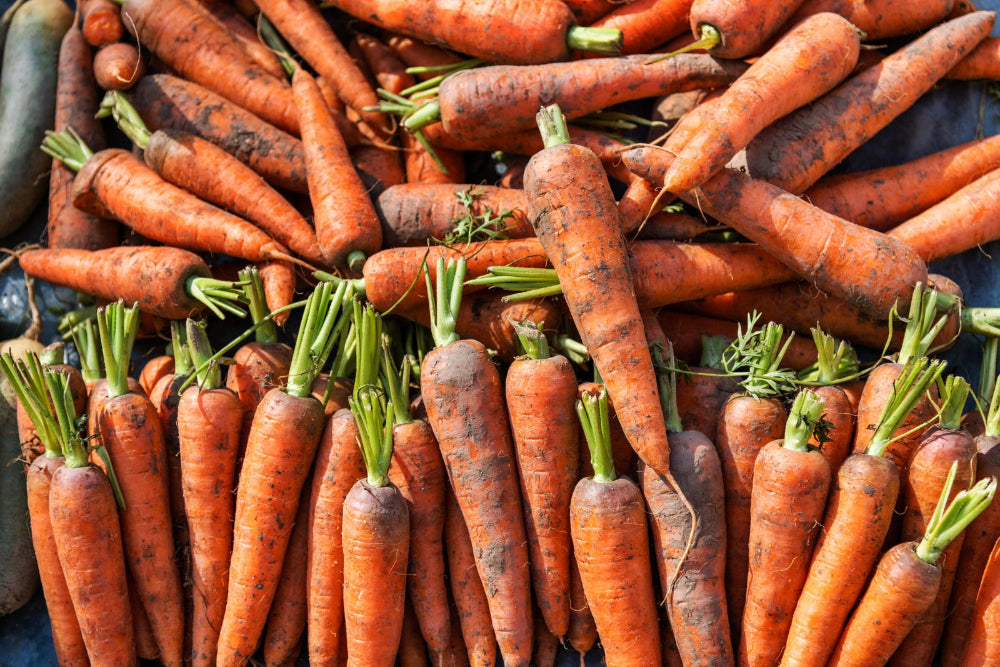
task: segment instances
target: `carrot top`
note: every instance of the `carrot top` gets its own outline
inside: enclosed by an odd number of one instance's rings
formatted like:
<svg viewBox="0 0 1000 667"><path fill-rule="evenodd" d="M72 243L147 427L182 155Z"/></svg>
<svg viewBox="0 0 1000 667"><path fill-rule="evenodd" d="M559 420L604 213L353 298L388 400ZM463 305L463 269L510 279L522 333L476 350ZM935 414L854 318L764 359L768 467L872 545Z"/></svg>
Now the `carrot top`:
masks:
<svg viewBox="0 0 1000 667"><path fill-rule="evenodd" d="M888 446L894 438L896 429L931 385L943 371L946 364L943 360L932 361L926 357L918 357L907 362L903 367L893 386L890 396L883 409L871 441L866 449L866 453L875 456L882 456Z"/></svg>
<svg viewBox="0 0 1000 667"><path fill-rule="evenodd" d="M429 273L425 273L431 321L430 330L436 347L441 347L460 340L460 336L455 332L456 318L461 304L463 283L466 271L466 261L463 256L456 260L439 257L437 261L436 285L432 286Z"/></svg>
<svg viewBox="0 0 1000 667"><path fill-rule="evenodd" d="M109 397L114 398L128 393L128 372L132 349L138 331L140 312L137 306L127 307L120 300L97 310L97 321L109 393Z"/></svg>
<svg viewBox="0 0 1000 667"><path fill-rule="evenodd" d="M992 437L1000 437L1000 383L995 383L991 396L991 398L985 418L985 430L984 435Z"/></svg>
<svg viewBox="0 0 1000 667"><path fill-rule="evenodd" d="M675 361L672 342L658 339L649 345L650 352L657 378L658 392L666 427L668 433L680 433L684 430L677 404Z"/></svg>
<svg viewBox="0 0 1000 667"><path fill-rule="evenodd" d="M808 452L808 443L820 420L826 401L811 391L801 389L796 395L788 414L782 446L791 450L803 452Z"/></svg>
<svg viewBox="0 0 1000 667"><path fill-rule="evenodd" d="M96 117L101 118L111 117L126 136L137 146L141 149L145 149L150 138L151 132L135 108L129 101L124 92L115 90L108 90L101 102Z"/></svg>
<svg viewBox="0 0 1000 667"><path fill-rule="evenodd" d="M383 343L382 375L381 381L389 394L389 405L393 407L394 417L394 424L405 424L413 421L409 398L409 391L412 359L409 355L405 355L397 370L388 343Z"/></svg>
<svg viewBox="0 0 1000 667"><path fill-rule="evenodd" d="M575 405L576 409L591 455L591 461L594 472L593 478L595 482L605 483L615 481L616 475L611 449L610 425L607 394L606 389L602 386L598 394L584 393Z"/></svg>
<svg viewBox="0 0 1000 667"><path fill-rule="evenodd" d="M355 397L349 398L349 405L357 421L359 436L359 442L367 473L367 482L374 487L384 487L389 483L388 472L392 454L393 442L394 413L392 403L386 401L385 394L380 388L367 384Z"/></svg>
<svg viewBox="0 0 1000 667"><path fill-rule="evenodd" d="M951 296L926 287L918 283L912 296L902 342L896 357L897 363L905 364L910 360L927 354L935 338L948 321L948 313L938 315L956 304L955 299Z"/></svg>
<svg viewBox="0 0 1000 667"><path fill-rule="evenodd" d="M69 334L77 350L80 361L82 375L85 382L89 384L104 378L104 372L100 349L96 320L96 308L94 308L94 316L84 319L70 329Z"/></svg>
<svg viewBox="0 0 1000 667"><path fill-rule="evenodd" d="M941 428L951 430L957 430L961 428L961 422L966 401L970 391L970 385L966 379L953 373L946 378L938 377L937 382L938 390L941 401L938 418Z"/></svg>
<svg viewBox="0 0 1000 667"><path fill-rule="evenodd" d="M807 385L826 385L844 382L856 379L859 375L859 360L856 352L850 344L843 340L839 340L815 326L811 331L814 343L817 350L817 362L799 371L796 376L799 384Z"/></svg>
<svg viewBox="0 0 1000 667"><path fill-rule="evenodd" d="M960 491L949 505L948 500L956 473L958 461L952 465L933 514L928 522L924 535L916 549L917 557L928 563L936 563L944 551L959 534L981 513L988 507L995 495L997 480L991 477L981 480L969 489Z"/></svg>
<svg viewBox="0 0 1000 667"><path fill-rule="evenodd" d="M355 299L352 304L353 308L353 322L356 334L355 363L353 397L357 400L361 392L365 387L376 385L379 381L379 373L382 362L382 317L371 304L361 304L360 300Z"/></svg>
<svg viewBox="0 0 1000 667"><path fill-rule="evenodd" d="M199 387L203 390L217 389L223 386L223 381L221 371L221 365L215 360L209 361L213 355L210 342L206 330L205 323L188 318L186 322L186 345L180 346L187 350L191 361L195 367L199 369L195 374Z"/></svg>
<svg viewBox="0 0 1000 667"><path fill-rule="evenodd" d="M794 334L790 335L782 346L781 341L784 334L783 326L770 321L760 328L755 328L761 315L756 311L748 317L746 329L741 325L737 328L737 336L724 353L722 359L723 370L731 375L748 395L757 398L777 397L795 390L794 372L781 366L781 362Z"/></svg>
<svg viewBox="0 0 1000 667"><path fill-rule="evenodd" d="M521 322L511 322L518 340L519 346L530 359L537 360L546 359L552 356L549 349L548 340L537 324L527 318Z"/></svg>
<svg viewBox="0 0 1000 667"><path fill-rule="evenodd" d="M978 405L978 399L986 400L989 397L993 396L996 384L997 376L997 362L998 350L1000 350L1000 337L992 335L986 335L983 345L983 358L981 363L979 380L975 396Z"/></svg>
<svg viewBox="0 0 1000 667"><path fill-rule="evenodd" d="M554 268L537 268L513 266L491 266L485 274L469 280L465 284L493 287L503 289L511 293L504 296L503 300L508 302L528 300L562 294L562 287L559 281Z"/></svg>
<svg viewBox="0 0 1000 667"><path fill-rule="evenodd" d="M353 298L350 285L343 282L335 286L329 282L320 282L306 301L303 316L293 350L287 384L284 389L289 395L303 398L309 396L312 384L327 361L337 340L347 321L343 315L347 308L347 302Z"/></svg>

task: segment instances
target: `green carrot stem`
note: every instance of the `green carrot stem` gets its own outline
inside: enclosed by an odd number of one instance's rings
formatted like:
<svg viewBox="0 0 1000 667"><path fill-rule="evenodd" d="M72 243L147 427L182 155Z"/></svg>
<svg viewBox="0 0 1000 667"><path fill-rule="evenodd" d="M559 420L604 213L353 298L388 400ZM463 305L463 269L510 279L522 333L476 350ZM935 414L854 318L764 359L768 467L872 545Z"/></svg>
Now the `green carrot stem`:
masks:
<svg viewBox="0 0 1000 667"><path fill-rule="evenodd" d="M967 526L989 506L995 494L997 481L994 477L981 480L969 489L960 491L950 503L948 502L958 463L954 462L950 470L947 479L924 535L917 547L916 551L919 558L928 563L936 563L944 551Z"/></svg>
<svg viewBox="0 0 1000 667"><path fill-rule="evenodd" d="M681 54L693 51L702 50L710 51L721 43L721 35L716 27L706 23L698 25L699 39L689 44L674 51L654 58L646 62L650 64Z"/></svg>
<svg viewBox="0 0 1000 667"><path fill-rule="evenodd" d="M610 482L616 480L616 475L611 450L611 443L607 393L602 384L600 391L596 396L586 393L576 402L575 406L591 455L592 466L595 472L593 479L597 482Z"/></svg>
<svg viewBox="0 0 1000 667"><path fill-rule="evenodd" d="M355 352L355 374L353 394L356 400L361 389L369 385L377 384L379 380L379 373L382 360L382 319L378 312L369 304L362 305L356 298L353 302L353 319L356 329L357 342Z"/></svg>
<svg viewBox="0 0 1000 667"><path fill-rule="evenodd" d="M150 138L151 132L135 108L129 101L125 93L117 90L110 90L105 95L96 114L97 118L104 118L111 117L126 136L140 149L145 149Z"/></svg>
<svg viewBox="0 0 1000 667"><path fill-rule="evenodd" d="M120 300L97 310L97 321L109 393L110 398L128 394L128 372L132 349L138 330L140 313L137 306L126 307Z"/></svg>
<svg viewBox="0 0 1000 667"><path fill-rule="evenodd" d="M210 361L213 355L210 342L206 330L205 323L188 318L186 322L186 328L187 348L193 365L201 369L196 374L199 387L203 390L217 389L223 386L222 380L221 367L217 361Z"/></svg>
<svg viewBox="0 0 1000 667"><path fill-rule="evenodd" d="M419 106L415 106L411 112L402 119L401 124L408 132L413 133L425 127L440 121L441 119L441 112L440 103L435 99Z"/></svg>
<svg viewBox="0 0 1000 667"><path fill-rule="evenodd" d="M510 321L521 348L530 359L545 359L551 357L547 338L535 322L525 318L522 322Z"/></svg>
<svg viewBox="0 0 1000 667"><path fill-rule="evenodd" d="M590 359L589 352L584 344L573 338L569 334L563 333L559 333L554 337L553 346L557 349L572 362L580 366L585 365Z"/></svg>
<svg viewBox="0 0 1000 667"><path fill-rule="evenodd" d="M649 346L657 381L659 398L665 421L667 433L681 433L684 429L677 406L677 389L676 374L674 370L676 363L672 344L669 340L665 342L658 340L649 345Z"/></svg>
<svg viewBox="0 0 1000 667"><path fill-rule="evenodd" d="M904 364L911 359L927 355L930 348L938 334L947 322L948 314L939 315L940 294L937 290L929 289L918 283L912 296L900 349L896 357L897 363Z"/></svg>
<svg viewBox="0 0 1000 667"><path fill-rule="evenodd" d="M347 308L347 301L352 298L349 285L342 283L336 286L335 292L332 283L320 282L306 301L305 309L293 350L288 380L285 390L289 395L300 397L308 396L313 382L325 364L335 344L339 320L342 327L341 312Z"/></svg>
<svg viewBox="0 0 1000 667"><path fill-rule="evenodd" d="M931 385L943 371L946 364L943 360L931 360L926 357L918 357L905 364L895 382L889 398L884 407L871 440L865 452L874 456L882 456L886 448L891 442L898 427Z"/></svg>
<svg viewBox="0 0 1000 667"><path fill-rule="evenodd" d="M986 336L983 347L983 357L980 369L980 375L976 394L978 398L985 400L993 395L997 377L997 364L998 350L1000 350L1000 338L993 336Z"/></svg>
<svg viewBox="0 0 1000 667"><path fill-rule="evenodd" d="M73 328L69 333L77 350L81 365L81 372L85 383L92 383L104 378L103 364L100 350L99 339L96 323L96 307L94 313L94 318L85 320Z"/></svg>
<svg viewBox="0 0 1000 667"><path fill-rule="evenodd" d="M171 347L174 360L174 376L186 376L191 374L194 370L197 364L193 363L191 352L188 345L188 337L187 328L184 322L180 320L171 320Z"/></svg>
<svg viewBox="0 0 1000 667"><path fill-rule="evenodd" d="M567 31L566 41L568 48L572 51L578 50L590 53L612 56L620 54L623 46L623 35L621 30L612 28L604 28L588 27L573 25Z"/></svg>
<svg viewBox="0 0 1000 667"><path fill-rule="evenodd" d="M724 371L734 378L748 395L756 398L777 397L795 390L794 372L781 366L781 362L794 334L790 334L782 346L781 340L784 334L783 326L770 321L761 328L755 328L761 314L755 311L748 318L746 330L740 325L737 332L737 337L723 355L722 362Z"/></svg>
<svg viewBox="0 0 1000 667"><path fill-rule="evenodd" d="M566 120L557 103L541 108L536 115L536 121L543 140L543 146L547 148L562 144L570 143L568 128Z"/></svg>
<svg viewBox="0 0 1000 667"><path fill-rule="evenodd" d="M489 268L486 274L465 281L468 285L493 287L503 289L513 293L504 297L504 301L517 301L558 295L562 294L562 289L554 268L537 268L510 266L494 266Z"/></svg>
<svg viewBox="0 0 1000 667"><path fill-rule="evenodd" d="M349 405L356 418L359 434L359 442L366 468L368 483L374 487L382 487L388 484L388 471L391 458L393 442L394 410L392 406L387 404L384 393L377 387L368 385L354 398L349 398Z"/></svg>
<svg viewBox="0 0 1000 667"><path fill-rule="evenodd" d="M76 309L68 312L60 318L56 329L62 334L63 340L70 339L73 329L89 319L93 320L96 316L96 306L92 305L85 307Z"/></svg>
<svg viewBox="0 0 1000 667"><path fill-rule="evenodd" d="M43 366L33 352L27 351L23 361L16 361L9 352L0 356L0 367L17 396L20 403L32 422L45 449L45 455L52 459L64 456L59 430L50 404L43 374Z"/></svg>
<svg viewBox="0 0 1000 667"><path fill-rule="evenodd" d="M409 357L405 355L397 370L388 342L383 342L382 348L383 356L382 370L383 376L383 384L389 393L390 402L394 410L394 422L399 425L413 421L410 405L409 390L411 361Z"/></svg>
<svg viewBox="0 0 1000 667"><path fill-rule="evenodd" d="M807 389L801 389L796 395L789 412L784 435L782 446L788 449L804 452L808 451L808 443L819 421L825 406L825 400L818 396L814 392Z"/></svg>
<svg viewBox="0 0 1000 667"><path fill-rule="evenodd" d="M461 304L463 284L466 272L466 261L464 257L460 257L456 260L438 257L436 269L436 284L432 286L429 272L424 272L428 295L432 336L436 347L442 347L461 339L455 330L457 313Z"/></svg>
<svg viewBox="0 0 1000 667"><path fill-rule="evenodd" d="M93 152L85 142L71 126L67 126L66 131L60 132L46 131L41 150L50 156L58 160L74 171L79 171L88 160L93 156Z"/></svg>
<svg viewBox="0 0 1000 667"><path fill-rule="evenodd" d="M286 73L290 77L298 66L293 57L290 49L272 24L262 12L258 16L258 29L262 40L275 54Z"/></svg>
<svg viewBox="0 0 1000 667"><path fill-rule="evenodd" d="M966 379L956 374L952 374L945 378L939 377L937 383L941 404L939 410L939 424L942 429L957 430L961 428L961 421L964 411L964 407L970 391L970 385Z"/></svg>
<svg viewBox="0 0 1000 667"><path fill-rule="evenodd" d="M278 342L278 330L272 318L267 316L271 313L266 304L262 279L258 268L254 265L249 265L237 274L243 290L243 297L247 305L253 323L262 322L261 326L255 330L255 341L260 344L273 344Z"/></svg>

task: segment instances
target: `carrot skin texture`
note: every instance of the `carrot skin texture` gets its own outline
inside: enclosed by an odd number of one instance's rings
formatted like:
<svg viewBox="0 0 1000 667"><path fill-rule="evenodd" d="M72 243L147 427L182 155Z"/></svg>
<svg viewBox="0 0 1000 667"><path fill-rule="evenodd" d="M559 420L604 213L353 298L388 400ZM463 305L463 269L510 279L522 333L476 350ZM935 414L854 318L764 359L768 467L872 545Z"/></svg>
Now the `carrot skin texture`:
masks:
<svg viewBox="0 0 1000 667"><path fill-rule="evenodd" d="M303 489L281 571L274 597L266 622L263 649L265 665L283 665L294 663L300 652L307 625L307 602L309 515L309 498L312 490L307 482Z"/></svg>
<svg viewBox="0 0 1000 667"><path fill-rule="evenodd" d="M104 90L129 90L145 73L145 65L137 48L130 43L121 42L104 46L94 55L94 73L98 86Z"/></svg>
<svg viewBox="0 0 1000 667"><path fill-rule="evenodd" d="M726 531L722 469L714 444L702 433L690 430L670 435L672 471L678 485L695 508L698 525L696 537L672 592L669 587L688 542L691 519L673 487L650 468L640 464L640 483L651 517L654 552L664 603L679 657L687 662L702 660L714 664L733 664L734 656L729 630L730 624L725 595L725 557Z"/></svg>
<svg viewBox="0 0 1000 667"><path fill-rule="evenodd" d="M567 119L573 119L621 102L699 88L712 88L729 84L747 69L742 63L719 61L707 55L682 54L653 64L648 55L640 55L546 64L530 67L494 66L460 71L446 78L440 86L441 121L444 132L459 140L472 140L535 127L535 116L540 106L557 102ZM496 100L496 104L485 104L488 99Z"/></svg>
<svg viewBox="0 0 1000 667"><path fill-rule="evenodd" d="M125 29L121 18L119 5L111 0L83 0L80 4L80 21L83 35L90 46L100 47L117 42L122 38Z"/></svg>
<svg viewBox="0 0 1000 667"><path fill-rule="evenodd" d="M61 666L88 665L88 655L70 593L58 556L50 515L49 493L54 472L64 464L64 458L50 458L44 454L37 457L27 469L27 494L32 540L49 618L56 658Z"/></svg>
<svg viewBox="0 0 1000 667"><path fill-rule="evenodd" d="M276 54L263 42L258 34L257 27L250 22L253 16L244 16L234 5L227 2L211 0L202 0L198 4L214 18L239 44L258 65L274 76L283 79L287 76Z"/></svg>
<svg viewBox="0 0 1000 667"><path fill-rule="evenodd" d="M254 653L263 633L267 611L271 604L294 522L301 491L311 467L323 426L323 406L316 399L290 396L280 389L270 389L258 406L249 435L236 500L233 546L227 604L219 640L219 665L245 664ZM278 489L270 480L277 477L284 482Z"/></svg>
<svg viewBox="0 0 1000 667"><path fill-rule="evenodd" d="M777 32L791 13L801 4L802 0L783 0L779 2L766 2L758 1L732 4L712 2L711 0L694 0L690 12L690 26L694 35L698 37L702 24L709 24L720 32L721 42L710 50L720 58L742 58L753 54L760 50L771 36Z"/></svg>
<svg viewBox="0 0 1000 667"><path fill-rule="evenodd" d="M592 27L621 29L623 37L622 54L639 54L648 53L656 47L681 34L686 30L692 0L636 0L622 6L612 5L612 9L592 23L581 23Z"/></svg>
<svg viewBox="0 0 1000 667"><path fill-rule="evenodd" d="M93 466L73 469L62 466L53 473L50 491L50 515L55 543L80 625L81 631L92 665L137 665L126 581L125 562L116 505L110 483L102 471ZM99 572L95 573L95 562L101 562Z"/></svg>
<svg viewBox="0 0 1000 667"><path fill-rule="evenodd" d="M284 343L259 343L252 341L241 346L233 356L233 363L227 367L226 380L226 387L236 393L242 405L242 423L240 441L240 460L242 460L247 440L257 407L267 392L282 385L287 380L293 348Z"/></svg>
<svg viewBox="0 0 1000 667"><path fill-rule="evenodd" d="M960 664L963 667L978 667L993 664L1000 658L1000 587L1000 540L994 546L987 561L980 584L972 617L973 621Z"/></svg>
<svg viewBox="0 0 1000 667"><path fill-rule="evenodd" d="M561 638L568 632L570 611L569 574L572 545L568 529L570 503L579 468L577 441L579 428L574 406L577 396L577 380L569 361L560 354L544 359L517 358L509 367L505 381L505 392L518 466L536 605L550 633Z"/></svg>
<svg viewBox="0 0 1000 667"><path fill-rule="evenodd" d="M795 610L781 662L782 666L823 664L832 653L852 608L858 600L868 576L875 565L892 517L899 490L899 473L890 459L862 454L855 454L848 457L842 465L832 486L823 524L826 530L820 535L803 589Z"/></svg>
<svg viewBox="0 0 1000 667"><path fill-rule="evenodd" d="M775 665L778 661L793 611L808 572L809 562L824 513L831 476L831 466L819 451L800 452L783 447L776 441L765 446L756 459L751 504L749 543L750 554L748 584L742 624L741 642L738 651L738 663L748 665Z"/></svg>
<svg viewBox="0 0 1000 667"><path fill-rule="evenodd" d="M343 509L344 593L344 616L349 666L394 666L402 631L409 541L409 518L406 502L395 486L373 487L363 479L357 481L345 499Z"/></svg>
<svg viewBox="0 0 1000 667"><path fill-rule="evenodd" d="M242 413L239 398L229 389L202 390L196 386L187 388L181 396L177 409L177 428L185 510L191 546L191 571L193 592L192 631L192 665L215 665L218 636L225 610L232 539L236 466Z"/></svg>
<svg viewBox="0 0 1000 667"><path fill-rule="evenodd" d="M183 130L209 140L231 153L259 173L273 186L303 193L308 191L304 154L301 142L293 136L204 87L169 74L155 73L144 76L131 91L129 98L151 131L168 127Z"/></svg>
<svg viewBox="0 0 1000 667"><path fill-rule="evenodd" d="M661 665L658 621L654 596L645 511L642 495L635 483L626 477L619 477L613 481L600 483L588 477L580 480L574 490L571 505L571 529L575 554L584 590L592 611L605 653L605 661L609 667L632 665ZM623 618L629 618L628 624L619 621Z"/></svg>
<svg viewBox="0 0 1000 667"><path fill-rule="evenodd" d="M963 80L996 79L1000 73L1000 39L993 37L987 37L974 49L954 66L944 77L950 79Z"/></svg>
<svg viewBox="0 0 1000 667"><path fill-rule="evenodd" d="M461 340L441 348L435 348L424 357L421 374L421 392L427 411L427 419L438 442L476 554L476 565L487 594L492 622L500 650L509 665L528 665L531 655L531 584L528 552L514 452L500 378L483 345L473 340Z"/></svg>
<svg viewBox="0 0 1000 667"><path fill-rule="evenodd" d="M343 587L344 573L342 539L343 502L355 483L366 474L360 449L357 445L358 431L353 413L345 408L338 411L327 420L316 457L314 478L310 494L310 529L308 541L307 609L308 613L307 636L310 663L316 664L334 664L347 657L339 650L343 636Z"/></svg>
<svg viewBox="0 0 1000 667"><path fill-rule="evenodd" d="M333 265L340 265L352 250L361 250L370 255L378 251L382 242L380 225L372 203L349 157L346 146L312 77L299 67L293 75L293 91L296 105L301 121L310 197L315 213L316 236L323 256Z"/></svg>
<svg viewBox="0 0 1000 667"><path fill-rule="evenodd" d="M151 625L164 665L180 665L183 661L184 620L182 583L175 559L169 496L168 468L165 443L158 415L149 399L140 393L131 392L103 402L98 418L100 430L115 470L127 509L121 513L122 535L125 556Z"/></svg>
<svg viewBox="0 0 1000 667"><path fill-rule="evenodd" d="M569 629L567 636L570 646L580 654L585 655L597 643L598 635L595 622L589 606L580 576L578 564L574 553L571 560L570 581L570 598L571 612Z"/></svg>
<svg viewBox="0 0 1000 667"><path fill-rule="evenodd" d="M838 13L848 19L864 33L869 41L904 35L921 33L947 19L957 17L952 11L959 3L952 0L930 0L920 3L906 3L901 5L890 0L873 0L862 2L851 0L805 0L785 25L791 25L806 15L822 11L830 11ZM969 11L976 11L973 7Z"/></svg>
<svg viewBox="0 0 1000 667"><path fill-rule="evenodd" d="M788 115L759 134L747 147L747 163L752 176L772 183L794 194L803 192L856 148L869 139L928 90L956 63L986 37L992 28L995 17L994 12L974 12L935 27L875 65L852 77L819 100Z"/></svg>
<svg viewBox="0 0 1000 667"><path fill-rule="evenodd" d="M431 428L424 420L415 420L407 423L395 424L393 431L393 453L389 471L389 479L399 490L407 504L409 519L409 561L407 587L407 598L418 623L419 632L432 654L443 654L447 649L451 628L445 570L445 556L442 542L445 520L447 472Z"/></svg>
<svg viewBox="0 0 1000 667"><path fill-rule="evenodd" d="M851 453L855 430L856 416L850 397L841 385L826 385L809 389L823 399L825 404L820 419L826 420L830 425L825 435L830 439L822 443L813 435L809 441L809 446L817 448L828 462L830 470L835 472L846 458Z"/></svg>

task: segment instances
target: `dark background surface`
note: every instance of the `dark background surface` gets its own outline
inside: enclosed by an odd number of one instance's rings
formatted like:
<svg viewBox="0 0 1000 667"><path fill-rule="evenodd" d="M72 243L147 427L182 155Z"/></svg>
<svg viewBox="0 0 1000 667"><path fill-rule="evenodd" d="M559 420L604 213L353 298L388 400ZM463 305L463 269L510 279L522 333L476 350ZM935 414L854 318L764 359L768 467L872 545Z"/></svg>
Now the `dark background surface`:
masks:
<svg viewBox="0 0 1000 667"><path fill-rule="evenodd" d="M987 86L979 82L943 82L868 143L846 159L836 171L853 171L901 163L982 136L994 135L1000 128L1000 103L990 94ZM31 665L38 667L56 666L43 599L39 593L27 607L6 617L0 617L0 667ZM930 270L950 277L961 286L969 306L1000 306L1000 269L993 257L1000 249L1000 244L992 243L958 256L933 263ZM26 327L27 315L23 275L16 267L0 277L0 340L16 337ZM44 318L43 343L56 341L56 323L60 315L76 306L75 293L39 282L37 286L38 303ZM949 371L963 373L974 386L979 374L980 344L975 337L964 335L954 347L943 355L949 362ZM23 242L37 241L46 219L43 205L23 229L13 236L0 240L0 246L11 249ZM563 650L556 663L564 667L580 665L579 654ZM978 0L976 4L982 9L1000 10L1000 0ZM587 656L587 664L600 664L600 651L596 649ZM10 5L11 0L0 0L0 13ZM993 35L1000 35L1000 29L994 29Z"/></svg>

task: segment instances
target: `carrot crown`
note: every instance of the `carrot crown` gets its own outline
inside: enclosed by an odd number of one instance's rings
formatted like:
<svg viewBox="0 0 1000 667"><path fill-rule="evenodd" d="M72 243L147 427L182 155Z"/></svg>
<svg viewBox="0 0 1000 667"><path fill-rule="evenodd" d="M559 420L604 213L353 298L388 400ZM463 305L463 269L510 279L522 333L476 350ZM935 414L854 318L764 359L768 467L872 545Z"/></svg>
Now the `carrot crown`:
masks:
<svg viewBox="0 0 1000 667"><path fill-rule="evenodd" d="M929 289L918 283L912 296L900 349L896 358L897 363L905 364L911 359L927 355L935 338L948 321L947 313L939 316L942 302L942 295L937 290ZM944 303L953 303L949 299L944 299Z"/></svg>
<svg viewBox="0 0 1000 667"><path fill-rule="evenodd" d="M382 372L382 383L389 393L390 403L394 410L394 424L403 424L413 421L409 398L410 369L412 365L410 356L405 355L397 370L388 342L383 342L382 348L383 356L381 368Z"/></svg>
<svg viewBox="0 0 1000 667"><path fill-rule="evenodd" d="M85 382L89 384L104 378L104 372L100 349L100 344L96 321L96 308L94 308L94 317L85 319L71 329L69 333L77 350L81 366L81 372Z"/></svg>
<svg viewBox="0 0 1000 667"><path fill-rule="evenodd" d="M22 361L16 361L9 352L0 355L0 367L14 390L23 408L30 418L45 449L45 455L51 458L63 457L63 441L48 398L44 367L36 354L29 350Z"/></svg>
<svg viewBox="0 0 1000 667"><path fill-rule="evenodd" d="M994 477L981 480L968 490L960 491L949 505L948 501L957 468L958 462L953 463L932 516L928 522L925 533L916 549L917 556L927 563L936 563L943 552L962 531L981 513L988 507L995 494L997 481Z"/></svg>
<svg viewBox="0 0 1000 667"><path fill-rule="evenodd" d="M650 64L681 54L698 50L703 50L710 51L721 43L721 35L717 28L708 23L700 23L698 27L699 38L693 42L674 51L652 59L646 62Z"/></svg>
<svg viewBox="0 0 1000 667"><path fill-rule="evenodd" d="M796 375L800 384L828 385L846 381L856 378L859 373L859 362L856 351L845 341L836 339L818 327L811 328L813 340L817 350L817 362L802 370Z"/></svg>
<svg viewBox="0 0 1000 667"><path fill-rule="evenodd" d="M260 344L272 344L278 342L278 332L272 318L272 314L267 307L261 275L258 268L252 264L238 272L239 281L242 285L244 298L248 305L248 309L252 320L257 326L254 331L255 341Z"/></svg>
<svg viewBox="0 0 1000 667"><path fill-rule="evenodd" d="M571 143L566 119L557 103L541 108L536 115L536 122L540 131L544 147L549 148L558 145Z"/></svg>
<svg viewBox="0 0 1000 667"><path fill-rule="evenodd" d="M127 307L120 300L97 310L97 323L110 397L116 397L128 393L128 372L130 359L139 324L139 311L137 306Z"/></svg>
<svg viewBox="0 0 1000 667"><path fill-rule="evenodd" d="M461 304L463 284L466 272L466 261L464 257L460 257L456 260L439 257L436 266L436 284L432 286L429 273L425 272L431 323L430 329L436 347L442 347L461 339L455 330L458 312Z"/></svg>
<svg viewBox="0 0 1000 667"><path fill-rule="evenodd" d="M384 393L380 388L369 385L363 388L355 398L349 398L349 405L356 418L359 432L359 445L361 449L367 473L367 481L371 486L382 487L388 484L388 471L391 459L393 444L394 411L392 405L386 401Z"/></svg>
<svg viewBox="0 0 1000 667"><path fill-rule="evenodd" d="M101 102L96 117L101 118L111 117L126 136L137 146L141 149L146 149L151 133L134 106L129 102L125 93L115 90L108 90Z"/></svg>
<svg viewBox="0 0 1000 667"><path fill-rule="evenodd" d="M945 378L938 377L937 382L941 404L939 411L939 424L942 429L957 430L961 428L961 421L964 409L970 390L970 386L967 380L959 375L953 374Z"/></svg>
<svg viewBox="0 0 1000 667"><path fill-rule="evenodd" d="M362 305L360 300L355 299L352 304L353 308L353 322L356 330L355 369L353 396L357 399L361 390L368 386L377 384L379 380L379 372L382 361L382 318L371 304Z"/></svg>
<svg viewBox="0 0 1000 667"><path fill-rule="evenodd" d="M668 433L679 433L684 430L677 406L676 382L675 363L675 358L672 344L669 340L665 341L658 339L649 345L651 355L657 380L659 398Z"/></svg>
<svg viewBox="0 0 1000 667"><path fill-rule="evenodd" d="M756 324L760 317L760 313L755 311L748 318L746 330L740 325L737 331L737 337L723 355L722 364L724 370L736 378L747 394L757 399L780 396L795 390L794 372L781 366L782 359L794 334L790 334L783 344L781 340L784 334L783 326L770 321L760 329L756 328Z"/></svg>
<svg viewBox="0 0 1000 667"><path fill-rule="evenodd" d="M71 126L67 126L66 131L60 132L46 131L41 150L52 157L58 160L74 171L79 171L94 154L87 144Z"/></svg>
<svg viewBox="0 0 1000 667"><path fill-rule="evenodd" d="M887 447L895 438L895 433L899 425L906 417L920 398L943 371L946 364L943 360L932 361L925 356L910 360L905 364L893 385L892 390L880 416L873 436L865 452L874 456L881 456ZM916 428L923 428L922 424Z"/></svg>
<svg viewBox="0 0 1000 667"><path fill-rule="evenodd" d="M186 322L186 348L195 367L199 369L195 374L198 382L198 386L203 390L217 389L223 386L220 363L212 359L213 354L204 323L188 318Z"/></svg>
<svg viewBox="0 0 1000 667"><path fill-rule="evenodd" d="M48 366L63 364L65 360L65 343L58 341L47 346L39 352L39 359L42 364Z"/></svg>
<svg viewBox="0 0 1000 667"><path fill-rule="evenodd" d="M528 300L563 294L555 268L538 268L511 266L494 266L489 268L486 274L468 280L465 284L493 287L511 292L502 299L508 302Z"/></svg>
<svg viewBox="0 0 1000 667"><path fill-rule="evenodd" d="M174 360L174 374L177 376L187 376L194 372L196 364L192 363L193 359L188 343L188 335L185 323L179 320L171 320L171 336L170 351Z"/></svg>
<svg viewBox="0 0 1000 667"><path fill-rule="evenodd" d="M591 460L594 471L594 482L610 482L616 480L616 475L611 450L611 443L607 391L602 385L599 392L596 396L585 392L582 397L576 401L575 408L583 430L591 455Z"/></svg>
<svg viewBox="0 0 1000 667"><path fill-rule="evenodd" d="M535 360L546 359L551 356L547 339L543 332L539 329L537 324L528 319L524 319L522 322L510 321L519 342L519 346L528 357Z"/></svg>
<svg viewBox="0 0 1000 667"><path fill-rule="evenodd" d="M997 354L1000 347L1000 337L990 335L986 335L983 347L983 358L980 369L980 374L976 394L977 399L987 400L989 397L993 396L997 378Z"/></svg>
<svg viewBox="0 0 1000 667"><path fill-rule="evenodd" d="M325 364L346 321L341 315L346 309L346 302L352 298L350 285L343 282L337 285L335 291L332 283L320 282L306 301L304 312L293 350L288 381L285 390L289 395L302 398L309 396L311 385Z"/></svg>
<svg viewBox="0 0 1000 667"><path fill-rule="evenodd" d="M808 389L801 389L796 395L789 412L782 444L786 449L804 452L808 451L808 441L819 423L826 401Z"/></svg>

